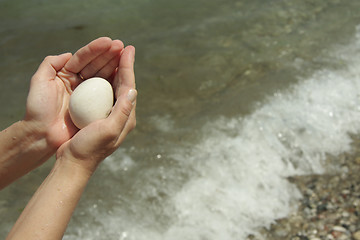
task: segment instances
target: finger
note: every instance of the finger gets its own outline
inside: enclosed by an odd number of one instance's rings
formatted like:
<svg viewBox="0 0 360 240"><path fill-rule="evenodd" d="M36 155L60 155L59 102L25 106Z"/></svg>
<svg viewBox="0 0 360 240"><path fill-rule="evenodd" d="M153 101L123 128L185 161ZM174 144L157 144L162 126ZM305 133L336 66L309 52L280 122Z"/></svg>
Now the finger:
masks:
<svg viewBox="0 0 360 240"><path fill-rule="evenodd" d="M134 68L135 52L135 48L132 46L127 46L123 51L120 57L119 65L117 73L114 79L113 86L115 90L115 95L117 98L120 94L120 87L135 88L135 79Z"/></svg>
<svg viewBox="0 0 360 240"><path fill-rule="evenodd" d="M114 127L114 131L118 132L118 133L122 132L127 122L130 117L132 112L135 107L135 103L137 96L137 92L136 90L132 88L125 90L123 88L121 95L117 100L110 115L109 115L108 119Z"/></svg>
<svg viewBox="0 0 360 240"><path fill-rule="evenodd" d="M105 76L110 76L113 72L117 66L112 66L114 65L108 66L108 63L112 61L112 59L117 57L121 54L120 53L124 47L123 43L119 40L114 40L112 43L111 47L105 52L99 55L86 66L80 72L82 76L86 79L95 76L93 75L98 75L97 73L101 71L101 73L100 74Z"/></svg>
<svg viewBox="0 0 360 240"><path fill-rule="evenodd" d="M116 56L107 63L101 70L97 72L95 76L107 79L111 82L111 80L116 71L116 69L118 66L118 65L120 58L120 54L119 54Z"/></svg>
<svg viewBox="0 0 360 240"><path fill-rule="evenodd" d="M110 38L106 37L101 37L91 42L87 45L78 50L74 55L67 63L65 66L65 69L70 72L74 73L78 73L90 63L100 55L104 53L110 49L112 44L112 40Z"/></svg>
<svg viewBox="0 0 360 240"><path fill-rule="evenodd" d="M53 80L55 77L58 71L62 69L67 62L68 62L72 55L71 53L66 53L56 56L47 56L40 65L38 69L34 75L33 79L44 80Z"/></svg>

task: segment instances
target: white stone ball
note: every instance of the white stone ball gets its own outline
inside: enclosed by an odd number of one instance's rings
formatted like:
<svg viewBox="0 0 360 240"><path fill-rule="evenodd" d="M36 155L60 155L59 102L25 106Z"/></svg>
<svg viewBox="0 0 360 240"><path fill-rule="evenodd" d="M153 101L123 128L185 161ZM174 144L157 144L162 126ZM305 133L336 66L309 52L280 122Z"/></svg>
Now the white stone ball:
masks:
<svg viewBox="0 0 360 240"><path fill-rule="evenodd" d="M97 120L106 118L110 114L113 104L114 99L112 86L108 81L102 78L98 77L94 77L86 80L76 87L70 97L69 108L70 117L77 128L78 127L80 129Z"/></svg>

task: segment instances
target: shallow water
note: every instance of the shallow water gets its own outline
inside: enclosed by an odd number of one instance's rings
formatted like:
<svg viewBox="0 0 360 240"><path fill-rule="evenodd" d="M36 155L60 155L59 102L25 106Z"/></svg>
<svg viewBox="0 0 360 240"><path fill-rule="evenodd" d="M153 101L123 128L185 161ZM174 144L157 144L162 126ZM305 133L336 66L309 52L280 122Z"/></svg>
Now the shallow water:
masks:
<svg viewBox="0 0 360 240"><path fill-rule="evenodd" d="M117 1L7 1L0 2L0 80L0 102L2 111L0 124L3 128L22 117L30 77L45 55L75 50L95 38L104 35L119 39L136 47L136 74L139 93L138 106L138 125L118 152L107 159L92 179L74 215L64 239L244 239L248 234L257 232L257 228L267 226L277 218L287 216L295 206L300 196L296 188L284 179L293 174L323 173L325 154L338 154L349 149L348 132L357 133L359 129L359 84L360 30L356 27L360 24L359 1L250 1L217 0L179 1L151 0ZM21 210L48 172L53 162L49 162L2 192L0 196L0 215L9 221L1 223L0 236L5 236Z"/></svg>

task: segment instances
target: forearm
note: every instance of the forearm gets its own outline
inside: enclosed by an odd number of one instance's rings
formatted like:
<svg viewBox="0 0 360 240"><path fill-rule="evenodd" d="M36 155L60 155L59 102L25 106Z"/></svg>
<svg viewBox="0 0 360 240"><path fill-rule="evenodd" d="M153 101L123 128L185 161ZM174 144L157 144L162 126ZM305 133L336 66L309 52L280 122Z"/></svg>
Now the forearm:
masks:
<svg viewBox="0 0 360 240"><path fill-rule="evenodd" d="M59 158L56 162L54 167L49 175L36 192L24 210L9 234L7 238L8 240L13 239L52 239L50 240L61 239L65 231L72 214L91 175L91 173L75 163L66 159Z"/></svg>
<svg viewBox="0 0 360 240"><path fill-rule="evenodd" d="M46 134L32 126L30 122L20 121L15 123L0 133L0 189L1 189L40 165L53 155L56 149L50 147L46 140Z"/></svg>

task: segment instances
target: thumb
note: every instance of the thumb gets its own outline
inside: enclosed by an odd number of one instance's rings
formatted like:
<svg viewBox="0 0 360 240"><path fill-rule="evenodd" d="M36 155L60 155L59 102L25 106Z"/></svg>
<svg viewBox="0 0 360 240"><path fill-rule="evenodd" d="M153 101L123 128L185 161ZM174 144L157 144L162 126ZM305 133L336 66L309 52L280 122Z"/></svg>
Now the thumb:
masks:
<svg viewBox="0 0 360 240"><path fill-rule="evenodd" d="M132 88L128 88L126 92L123 90L116 102L111 113L108 118L114 125L114 129L115 129L119 132L123 131L123 130L129 119L132 112L135 108L135 104L137 95L137 91L136 90Z"/></svg>
<svg viewBox="0 0 360 240"><path fill-rule="evenodd" d="M71 58L72 54L70 53L65 53L60 55L54 56L47 56L40 65L38 69L34 75L34 79L45 80L50 80L54 79L58 71L60 71L65 65L67 61Z"/></svg>
<svg viewBox="0 0 360 240"><path fill-rule="evenodd" d="M119 62L117 74L116 74L113 82L113 86L115 91L115 96L118 97L121 93L120 89L124 87L131 88L135 88L135 77L134 70L135 52L135 48L132 46L127 46L123 51L121 54L120 60Z"/></svg>

